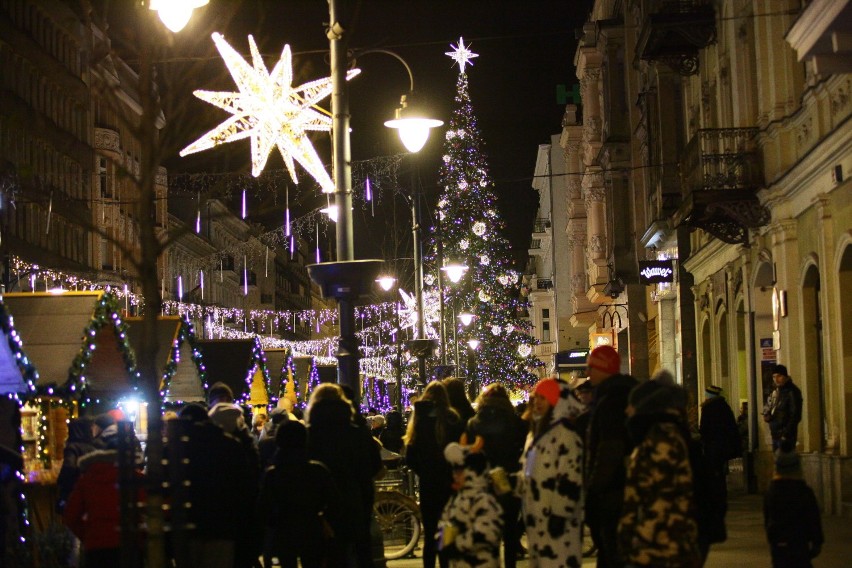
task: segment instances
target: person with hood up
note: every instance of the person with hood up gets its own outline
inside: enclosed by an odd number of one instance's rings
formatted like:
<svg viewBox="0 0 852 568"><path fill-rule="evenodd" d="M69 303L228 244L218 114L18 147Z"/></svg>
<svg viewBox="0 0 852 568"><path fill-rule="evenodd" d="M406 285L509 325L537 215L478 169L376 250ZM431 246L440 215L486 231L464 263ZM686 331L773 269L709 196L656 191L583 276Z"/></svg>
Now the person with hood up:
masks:
<svg viewBox="0 0 852 568"><path fill-rule="evenodd" d="M516 489L522 500L522 516L526 529L530 568L580 567L582 563L583 488L583 443L573 424L573 419L584 409L574 396L568 383L549 377L538 382L533 389L527 413L531 425L521 462L521 468Z"/></svg>
<svg viewBox="0 0 852 568"><path fill-rule="evenodd" d="M592 538L598 550L597 568L612 568L624 565L618 554L617 530L624 498L624 487L626 472L625 463L634 446L627 431L624 418L629 393L638 383L634 377L620 373L621 357L611 345L600 345L589 354L587 361L587 372L590 384L594 387L593 401L589 411L585 436L585 460L584 469L586 496L585 522L589 526Z"/></svg>
<svg viewBox="0 0 852 568"><path fill-rule="evenodd" d="M111 428L117 430L114 434L103 437L104 448L89 452L78 459L80 474L69 496L63 512L63 521L81 542L83 553L83 563L88 568L113 568L121 563L121 525L139 526L140 520L134 516L140 509L133 509L134 519L122 519L119 490L118 446L119 438L116 425L112 424L104 432ZM134 504L144 501L141 470L135 470L134 477L136 482L131 491L135 491ZM137 555L141 555L141 540L139 548Z"/></svg>
<svg viewBox="0 0 852 568"><path fill-rule="evenodd" d="M384 429L381 433L379 439L385 449L398 454L401 453L404 445L403 438L405 434L405 429L402 414L396 410L392 410L386 414L386 424Z"/></svg>
<svg viewBox="0 0 852 568"><path fill-rule="evenodd" d="M458 414L450 405L446 389L440 380L428 383L421 397L415 402L405 438L404 460L406 464L418 475L420 486L420 504L424 533L423 568L434 568L437 552L436 541L429 537L435 534L442 511L451 494L452 470L444 455L444 449L449 443L458 441L464 429ZM439 558L440 565L444 568L449 565L445 558Z"/></svg>
<svg viewBox="0 0 852 568"><path fill-rule="evenodd" d="M258 502L259 514L264 518L265 536L263 554L265 566L272 566L272 557L278 557L281 568L296 568L300 559L302 568L319 568L327 564L326 551L331 547L329 526L338 523L340 496L331 473L323 463L307 459L307 428L296 420L285 420L277 428L274 440L278 447L273 466L265 472Z"/></svg>
<svg viewBox="0 0 852 568"><path fill-rule="evenodd" d="M88 416L69 420L68 429L68 437L64 448L62 465L57 480L58 495L57 508L58 512L62 513L66 502L80 474L79 461L81 457L95 450L93 431L93 422Z"/></svg>
<svg viewBox="0 0 852 568"><path fill-rule="evenodd" d="M438 545L441 556L448 559L450 568L500 568L499 548L502 532L502 509L495 496L490 489L490 481L486 474L488 467L488 459L481 450L484 444L483 438L478 438L472 446L455 442L448 444L444 450L444 457L453 469L453 488L455 492L445 506L438 527Z"/></svg>
<svg viewBox="0 0 852 568"><path fill-rule="evenodd" d="M281 425L290 420L290 415L285 408L277 407L270 414L269 419L264 425L257 444L260 462L261 473L269 467L273 465L275 455L278 451L278 446L276 440L276 434Z"/></svg>
<svg viewBox="0 0 852 568"><path fill-rule="evenodd" d="M625 487L623 508L618 527L619 548L622 557L630 566L650 566L662 568L688 568L702 566L698 543L698 527L693 504L693 478L689 454L689 432L680 408L685 405L686 396L680 387L667 385L655 380L649 380L635 387L630 393L626 410L628 431L636 446L629 458Z"/></svg>
<svg viewBox="0 0 852 568"><path fill-rule="evenodd" d="M481 437L484 441L484 452L492 468L500 467L510 475L516 474L520 466L519 461L524 447L528 429L528 425L515 411L505 387L499 383L492 383L484 388L478 397L476 414L468 421L467 432L469 440ZM520 515L520 499L510 491L498 496L498 500L503 510L503 526L504 560L506 568L514 568L521 548L520 541L522 530Z"/></svg>

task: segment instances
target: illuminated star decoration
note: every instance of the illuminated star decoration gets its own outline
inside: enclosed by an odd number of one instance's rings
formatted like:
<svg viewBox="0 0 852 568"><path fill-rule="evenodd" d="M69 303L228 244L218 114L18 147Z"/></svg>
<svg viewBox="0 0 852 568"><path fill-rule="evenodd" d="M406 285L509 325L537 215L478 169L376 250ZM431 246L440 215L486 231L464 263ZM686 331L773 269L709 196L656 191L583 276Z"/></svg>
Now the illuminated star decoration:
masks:
<svg viewBox="0 0 852 568"><path fill-rule="evenodd" d="M460 38L457 46L452 44L453 51L445 52L445 55L447 55L459 65L460 73L465 73L465 66L468 64L473 65L472 59L478 57L479 55L470 51L469 46L465 46L464 43L463 37Z"/></svg>
<svg viewBox="0 0 852 568"><path fill-rule="evenodd" d="M273 146L277 146L294 183L298 183L294 165L294 159L315 179L325 193L334 193L334 185L307 136L307 131L330 131L333 119L312 107L332 92L331 78L319 79L294 88L291 84L293 79L291 50L289 45L285 45L280 59L270 74L265 65L252 36L248 36L253 65L249 65L244 58L231 47L220 33L213 33L212 37L240 92L215 92L200 90L194 91L195 96L232 114L229 118L181 151L180 156L196 153L229 142L251 138L252 175L258 177L264 169ZM361 72L357 69L347 71L347 80Z"/></svg>

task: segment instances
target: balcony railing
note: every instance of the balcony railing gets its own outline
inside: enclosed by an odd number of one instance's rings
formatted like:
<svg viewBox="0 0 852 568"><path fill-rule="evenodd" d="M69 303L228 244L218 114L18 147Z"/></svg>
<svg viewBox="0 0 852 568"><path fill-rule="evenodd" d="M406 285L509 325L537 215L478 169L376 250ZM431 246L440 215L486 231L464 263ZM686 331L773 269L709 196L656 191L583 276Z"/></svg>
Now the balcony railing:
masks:
<svg viewBox="0 0 852 568"><path fill-rule="evenodd" d="M715 13L711 0L652 0L647 3L648 8L643 21L638 42L637 53L642 60L662 61L677 72L685 76L697 74L699 66L698 51L715 42L716 38Z"/></svg>
<svg viewBox="0 0 852 568"><path fill-rule="evenodd" d="M549 278L538 278L536 281L536 289L541 290L553 289L553 280Z"/></svg>
<svg viewBox="0 0 852 568"><path fill-rule="evenodd" d="M728 243L745 243L748 228L755 228L766 224L770 218L769 211L759 203L756 193L763 184L762 160L756 144L757 128L731 128L727 129L704 129L697 131L686 147L681 159L681 172L684 197L680 207L674 216L675 226L682 223L701 228Z"/></svg>
<svg viewBox="0 0 852 568"><path fill-rule="evenodd" d="M551 221L546 218L539 218L535 220L534 224L533 233L546 233L551 227Z"/></svg>
<svg viewBox="0 0 852 568"><path fill-rule="evenodd" d="M541 239L532 239L530 245L529 249L532 250L536 250L541 248Z"/></svg>

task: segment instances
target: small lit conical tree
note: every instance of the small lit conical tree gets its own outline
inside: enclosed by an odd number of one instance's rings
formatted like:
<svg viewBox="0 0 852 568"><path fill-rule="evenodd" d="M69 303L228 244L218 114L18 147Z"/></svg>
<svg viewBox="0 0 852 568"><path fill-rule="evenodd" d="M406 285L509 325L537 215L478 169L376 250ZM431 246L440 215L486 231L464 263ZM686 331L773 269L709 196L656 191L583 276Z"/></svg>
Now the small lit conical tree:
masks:
<svg viewBox="0 0 852 568"><path fill-rule="evenodd" d="M510 244L502 234L504 224L499 214L486 158L481 148L481 138L470 99L465 67L476 54L471 53L461 40L448 55L457 61L460 71L457 82L456 103L446 135L439 183L442 190L438 203L436 226L432 227L426 257L428 266L432 268L426 278L427 296L437 297L438 278L437 269L441 263L463 263L469 269L459 284L452 284L444 277L444 327L447 339L446 361L456 361L458 377L467 375L476 387L497 381L513 389L525 388L537 379L532 369L541 364L532 354L535 341L530 335L530 322L520 317L526 306L519 299L519 273L513 269ZM476 317L469 326L464 326L457 317L460 312L472 312ZM479 346L472 353L467 343L471 339L479 339Z"/></svg>

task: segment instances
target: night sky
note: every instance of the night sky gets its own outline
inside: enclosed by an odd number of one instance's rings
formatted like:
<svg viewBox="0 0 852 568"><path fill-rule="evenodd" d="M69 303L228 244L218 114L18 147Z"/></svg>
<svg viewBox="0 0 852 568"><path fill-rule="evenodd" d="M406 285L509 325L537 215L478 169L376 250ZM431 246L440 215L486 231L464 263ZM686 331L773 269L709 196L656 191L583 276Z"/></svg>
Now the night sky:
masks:
<svg viewBox="0 0 852 568"><path fill-rule="evenodd" d="M432 109L436 117L448 122L453 107L458 69L445 54L462 37L478 56L467 70L472 100L499 203L519 270L523 268L539 196L530 187L538 146L550 142L550 135L560 132L565 102L557 102L557 86L576 84L573 63L576 46L575 31L586 20L588 0L527 0L522 2L497 0L375 0L368 2L344 2L350 49L384 48L398 53L411 66L418 98ZM180 97L198 123L173 136L186 145L230 115L196 99L190 94L193 89L236 90L209 37L210 30L222 32L230 44L248 58L247 34L252 33L270 69L276 63L286 42L293 49L294 84L328 76L328 42L324 32L329 6L321 0L250 0L240 3L223 0L210 0L209 5L196 11L195 17L168 49L193 58L193 70L171 88L187 92ZM356 59L362 74L351 82L350 96L353 161L405 152L394 131L383 126L408 90L408 77L402 64L385 54L368 54ZM210 170L250 172L248 141L228 144L189 158L164 157L170 173ZM430 215L439 192L436 186L446 123L417 156L417 168ZM376 231L386 231L389 224L355 216L356 257L363 258L377 255L371 247L382 238ZM399 225L409 231L404 202L392 204L390 199L381 204L380 218L391 213ZM314 144L322 159L331 161L328 135L319 135ZM399 175L402 186L410 180L409 161L405 160ZM283 168L283 163L275 150L266 168ZM216 20L228 12L225 23ZM331 108L328 98L322 105Z"/></svg>

